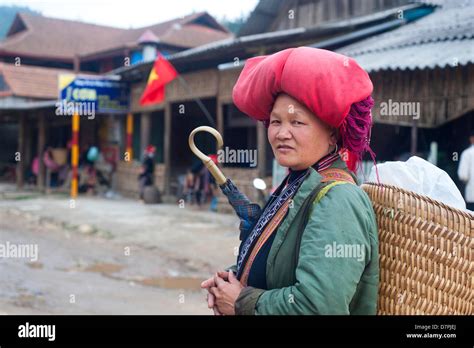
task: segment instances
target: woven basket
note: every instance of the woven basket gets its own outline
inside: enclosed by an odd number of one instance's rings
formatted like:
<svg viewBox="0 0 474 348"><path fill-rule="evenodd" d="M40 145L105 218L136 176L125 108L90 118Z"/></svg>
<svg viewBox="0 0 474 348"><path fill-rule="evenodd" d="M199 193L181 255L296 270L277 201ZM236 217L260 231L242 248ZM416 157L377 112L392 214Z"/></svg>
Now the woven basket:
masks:
<svg viewBox="0 0 474 348"><path fill-rule="evenodd" d="M472 273L474 268L473 251L474 215L461 211L429 198L397 187L381 184L367 183L362 186L372 201L377 220L379 237L380 283L379 287L378 314L385 315L398 314L467 315L474 313L474 289Z"/></svg>

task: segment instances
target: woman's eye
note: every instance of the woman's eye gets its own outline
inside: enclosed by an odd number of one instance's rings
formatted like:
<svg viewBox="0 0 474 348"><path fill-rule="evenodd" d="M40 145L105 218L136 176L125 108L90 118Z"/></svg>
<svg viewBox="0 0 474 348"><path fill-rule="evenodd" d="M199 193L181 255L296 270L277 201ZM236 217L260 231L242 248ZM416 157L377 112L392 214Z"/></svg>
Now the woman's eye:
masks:
<svg viewBox="0 0 474 348"><path fill-rule="evenodd" d="M281 122L277 120L273 120L272 119L271 124L278 124Z"/></svg>
<svg viewBox="0 0 474 348"><path fill-rule="evenodd" d="M293 121L293 124L299 125L303 125L305 123L298 121Z"/></svg>

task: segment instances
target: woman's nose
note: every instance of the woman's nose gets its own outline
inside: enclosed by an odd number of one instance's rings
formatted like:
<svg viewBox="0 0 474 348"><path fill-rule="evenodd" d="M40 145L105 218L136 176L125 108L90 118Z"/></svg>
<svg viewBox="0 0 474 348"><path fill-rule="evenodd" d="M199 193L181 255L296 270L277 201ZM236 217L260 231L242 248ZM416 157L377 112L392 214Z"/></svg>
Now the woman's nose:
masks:
<svg viewBox="0 0 474 348"><path fill-rule="evenodd" d="M279 129L277 134L276 135L276 136L278 140L283 140L291 138L291 133L289 129L285 126L281 126Z"/></svg>

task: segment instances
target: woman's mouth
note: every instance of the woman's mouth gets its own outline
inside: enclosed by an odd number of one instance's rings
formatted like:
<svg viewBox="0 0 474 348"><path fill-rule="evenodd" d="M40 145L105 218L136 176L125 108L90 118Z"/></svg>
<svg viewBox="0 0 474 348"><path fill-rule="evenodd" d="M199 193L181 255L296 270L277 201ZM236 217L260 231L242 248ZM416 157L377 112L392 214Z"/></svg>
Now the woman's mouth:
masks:
<svg viewBox="0 0 474 348"><path fill-rule="evenodd" d="M282 153L286 153L291 151L295 149L294 148L288 145L280 144L281 145L277 145L277 151L281 152Z"/></svg>

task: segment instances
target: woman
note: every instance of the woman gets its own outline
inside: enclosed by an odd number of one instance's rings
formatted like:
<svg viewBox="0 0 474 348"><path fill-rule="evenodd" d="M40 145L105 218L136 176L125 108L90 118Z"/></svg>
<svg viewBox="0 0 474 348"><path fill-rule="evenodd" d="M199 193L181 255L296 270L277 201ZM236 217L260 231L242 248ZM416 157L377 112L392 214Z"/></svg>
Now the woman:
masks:
<svg viewBox="0 0 474 348"><path fill-rule="evenodd" d="M243 236L236 265L203 282L201 286L209 291L208 304L216 314L230 315L237 314L376 314L378 280L378 246L376 222L371 203L364 191L356 185L356 178L353 172L367 150L374 156L369 147L373 100L370 96L373 88L367 73L352 59L329 51L314 48L300 47L248 60L234 88L233 99L238 108L252 118L263 121L268 128L268 139L278 163L289 168L290 173L271 197L258 220L249 233Z"/></svg>

